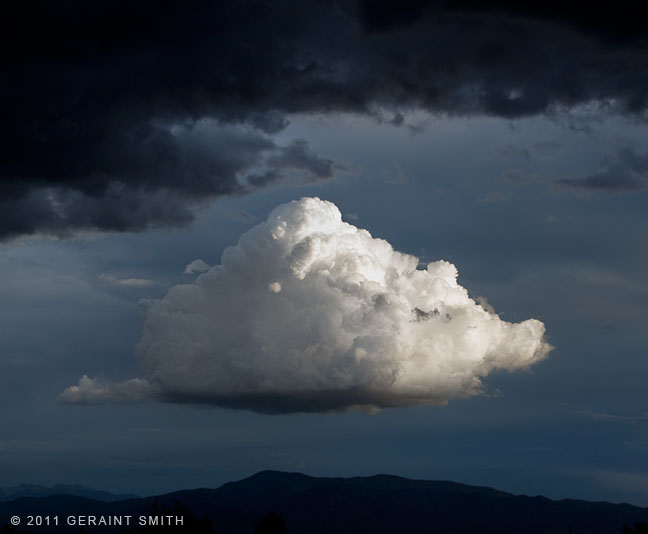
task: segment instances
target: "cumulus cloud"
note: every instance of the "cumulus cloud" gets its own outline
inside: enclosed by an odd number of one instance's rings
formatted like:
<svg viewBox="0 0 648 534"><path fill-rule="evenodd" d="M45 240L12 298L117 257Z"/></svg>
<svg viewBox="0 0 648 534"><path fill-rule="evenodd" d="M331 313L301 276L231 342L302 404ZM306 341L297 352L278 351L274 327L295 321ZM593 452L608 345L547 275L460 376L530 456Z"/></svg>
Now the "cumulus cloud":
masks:
<svg viewBox="0 0 648 534"><path fill-rule="evenodd" d="M188 264L185 268L183 274L190 274L201 273L209 270L210 266L206 262L201 259L196 259Z"/></svg>
<svg viewBox="0 0 648 534"><path fill-rule="evenodd" d="M155 396L168 402L199 403L271 413L340 410L356 406L370 408L393 407L424 403L442 404L451 399L483 393L483 380L493 369L519 370L543 359L550 350L543 323L533 318L514 325L500 319L484 301L477 304L457 282L457 268L445 260L433 262L420 270L418 258L394 250L389 243L345 222L335 204L315 198L305 198L275 208L267 219L242 235L237 245L225 249L220 263L198 277L194 283L173 286L164 298L144 302L144 331L137 350ZM63 394L67 402L111 400L112 388L106 392L86 378Z"/></svg>

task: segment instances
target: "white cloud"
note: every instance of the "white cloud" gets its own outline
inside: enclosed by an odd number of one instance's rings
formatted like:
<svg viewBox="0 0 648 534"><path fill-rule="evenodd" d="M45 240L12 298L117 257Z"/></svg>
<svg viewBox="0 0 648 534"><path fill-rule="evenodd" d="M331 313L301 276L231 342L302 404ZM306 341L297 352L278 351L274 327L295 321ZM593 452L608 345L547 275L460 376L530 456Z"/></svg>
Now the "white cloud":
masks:
<svg viewBox="0 0 648 534"><path fill-rule="evenodd" d="M65 389L58 397L59 402L66 404L100 404L108 402L137 402L146 400L152 396L152 389L147 380L135 378L121 382L106 382L96 378L90 378L84 374L79 380L78 385L71 386Z"/></svg>
<svg viewBox="0 0 648 534"><path fill-rule="evenodd" d="M280 292L282 288L280 283L278 282L273 282L268 285L268 289L270 292L275 294Z"/></svg>
<svg viewBox="0 0 648 534"><path fill-rule="evenodd" d="M184 274L192 274L205 272L209 270L210 266L205 262L201 259L196 259L187 265L183 273Z"/></svg>
<svg viewBox="0 0 648 534"><path fill-rule="evenodd" d="M418 269L419 259L394 250L388 242L372 237L369 232L342 221L336 205L316 198L306 198L276 207L267 219L242 235L237 245L225 249L220 263L198 277L194 283L172 286L164 298L151 301L143 308L146 316L143 335L137 350L156 396L169 402L195 402L273 413L282 412L339 410L358 405L367 409L423 403L443 404L450 399L483 393L482 379L495 369L515 370L525 368L545 357L551 348L544 339L545 326L534 318L515 325L502 320L490 309L475 302L457 282L456 266L442 260L428 264L425 270ZM82 383L65 391L67 401L110 398L93 384L85 389L98 392L81 396Z"/></svg>

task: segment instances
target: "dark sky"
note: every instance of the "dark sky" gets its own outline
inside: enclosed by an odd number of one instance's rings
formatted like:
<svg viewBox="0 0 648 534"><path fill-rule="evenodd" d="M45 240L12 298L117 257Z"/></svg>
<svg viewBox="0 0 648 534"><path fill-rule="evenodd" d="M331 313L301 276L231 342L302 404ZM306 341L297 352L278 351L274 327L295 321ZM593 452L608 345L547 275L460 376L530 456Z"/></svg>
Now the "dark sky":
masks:
<svg viewBox="0 0 648 534"><path fill-rule="evenodd" d="M22 2L6 8L2 18L4 82L0 88L0 281L1 484L78 482L108 490L149 494L189 487L212 486L268 468L335 476L383 473L488 485L513 492L648 504L648 417L645 319L647 315L648 39L638 10L623 2L576 9L549 2L328 2ZM336 204L344 220L425 263L445 260L455 265L471 302L449 292L443 301L449 315L412 303L428 288L401 274L382 292L355 274L376 271L364 260L387 258L377 241L347 242L333 232L314 249L312 237L292 249L289 275L260 225L277 206L304 197L318 197ZM533 365L521 364L528 342L519 329L492 342L473 301L481 302L487 325L542 320L551 352L535 352ZM287 241L314 224L325 204L288 214ZM420 354L434 354L435 370L404 371ZM374 308L357 317L344 311L368 295ZM313 367L285 367L303 357L307 345ZM322 276L301 278L300 269L309 262ZM471 360L482 342L489 346L487 360ZM339 310L344 337L329 328ZM351 346L344 354L322 347Z"/></svg>

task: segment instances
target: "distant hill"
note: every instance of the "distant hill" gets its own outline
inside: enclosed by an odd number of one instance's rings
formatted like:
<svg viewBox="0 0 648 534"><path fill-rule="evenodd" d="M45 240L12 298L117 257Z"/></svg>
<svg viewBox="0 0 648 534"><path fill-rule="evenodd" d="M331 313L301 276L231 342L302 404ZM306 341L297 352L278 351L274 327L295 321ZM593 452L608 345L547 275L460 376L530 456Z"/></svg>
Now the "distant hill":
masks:
<svg viewBox="0 0 648 534"><path fill-rule="evenodd" d="M95 489L80 485L66 485L58 484L51 487L29 484L22 484L18 486L5 488L0 487L0 502L9 500L13 500L22 497L46 497L54 495L72 495L102 501L109 502L139 497L138 495L130 494L113 494L109 492Z"/></svg>
<svg viewBox="0 0 648 534"><path fill-rule="evenodd" d="M167 532L208 532L252 534L254 527L270 512L281 514L285 521L287 534L361 533L454 534L482 533L493 534L620 534L624 525L631 526L640 521L648 521L648 509L630 505L576 500L555 501L542 497L517 496L490 488L440 481L412 480L388 475L348 478L318 478L296 473L264 471L240 481L227 483L217 489L185 490L155 497L106 502L71 496L54 496L39 498L21 498L0 504L0 526L5 525L11 515L56 515L63 519L69 515L124 516L185 514L185 527L168 527ZM59 526L59 530L30 527L23 532L80 532L79 527ZM127 532L126 528L84 526L83 532ZM131 522L130 532L164 531L164 529L143 529Z"/></svg>

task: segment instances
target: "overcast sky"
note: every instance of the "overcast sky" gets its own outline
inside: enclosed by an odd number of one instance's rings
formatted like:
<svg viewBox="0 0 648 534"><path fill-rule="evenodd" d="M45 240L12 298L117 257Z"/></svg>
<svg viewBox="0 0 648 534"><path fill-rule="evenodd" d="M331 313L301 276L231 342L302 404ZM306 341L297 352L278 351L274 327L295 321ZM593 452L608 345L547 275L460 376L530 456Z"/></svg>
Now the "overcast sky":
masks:
<svg viewBox="0 0 648 534"><path fill-rule="evenodd" d="M386 474L487 485L511 492L648 504L648 420L646 334L648 291L648 124L648 39L636 13L623 4L581 11L547 3L408 2L323 1L319 2L183 2L160 8L156 2L25 2L7 11L1 51L6 81L0 89L0 381L0 485L79 483L113 491L151 494L192 487L214 487L265 468L322 476Z"/></svg>

